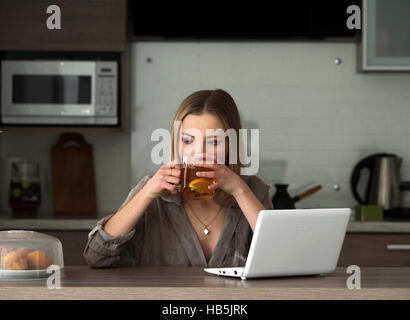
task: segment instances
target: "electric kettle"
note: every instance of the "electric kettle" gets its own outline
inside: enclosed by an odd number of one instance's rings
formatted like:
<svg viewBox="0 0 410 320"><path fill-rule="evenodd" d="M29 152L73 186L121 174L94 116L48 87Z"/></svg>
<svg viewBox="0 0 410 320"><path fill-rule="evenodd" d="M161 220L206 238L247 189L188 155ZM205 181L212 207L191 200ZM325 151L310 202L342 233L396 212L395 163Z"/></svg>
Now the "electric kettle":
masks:
<svg viewBox="0 0 410 320"><path fill-rule="evenodd" d="M385 210L398 209L401 205L401 191L409 190L409 182L400 182L400 170L402 159L396 155L385 153L377 153L368 156L358 162L352 171L351 180L351 188L353 195L358 202L363 205L378 205L383 206ZM358 185L364 169L369 169L369 177L366 185L364 198L358 193Z"/></svg>

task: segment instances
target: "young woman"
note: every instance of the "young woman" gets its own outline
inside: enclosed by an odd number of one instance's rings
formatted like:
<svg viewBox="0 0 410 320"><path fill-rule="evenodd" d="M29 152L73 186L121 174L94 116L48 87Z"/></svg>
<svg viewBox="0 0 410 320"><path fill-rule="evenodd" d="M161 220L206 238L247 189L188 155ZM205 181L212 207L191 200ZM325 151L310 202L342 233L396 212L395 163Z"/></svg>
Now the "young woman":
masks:
<svg viewBox="0 0 410 320"><path fill-rule="evenodd" d="M173 125L171 129L172 142L176 136L180 141L177 156L189 155L207 161L200 167L210 167L214 171L204 171L197 173L197 177L212 178L217 182L209 187L215 191L214 196L207 200L195 200L184 198L175 186L179 184L182 170L179 160L163 165L152 177L146 176L137 183L117 212L100 220L91 232L83 254L89 266L97 268L102 267L135 266L178 266L227 267L244 266L245 264L259 211L265 209L274 209L269 194L269 187L256 176L240 176L240 163L231 165L229 143L222 144L216 136L206 136L208 129L221 129L225 131L231 128L235 130L238 138L241 125L239 113L235 103L231 96L222 89L197 91L185 98L177 110L173 120L182 122L182 129L175 133ZM217 155L225 156L225 162L217 161ZM197 136L192 132L201 132ZM172 156L175 150L172 144Z"/></svg>

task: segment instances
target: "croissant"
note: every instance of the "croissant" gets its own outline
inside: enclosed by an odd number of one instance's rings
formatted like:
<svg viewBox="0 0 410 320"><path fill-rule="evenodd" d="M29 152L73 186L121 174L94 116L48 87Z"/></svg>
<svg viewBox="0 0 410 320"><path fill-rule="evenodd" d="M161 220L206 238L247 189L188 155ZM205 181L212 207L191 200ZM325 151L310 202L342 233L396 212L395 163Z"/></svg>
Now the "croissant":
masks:
<svg viewBox="0 0 410 320"><path fill-rule="evenodd" d="M16 252L20 257L24 257L25 258L31 251L32 253L32 250L28 248L19 248Z"/></svg>
<svg viewBox="0 0 410 320"><path fill-rule="evenodd" d="M44 269L53 264L53 262L49 256L43 251L35 251L30 253L26 256L28 264L29 269L35 270Z"/></svg>
<svg viewBox="0 0 410 320"><path fill-rule="evenodd" d="M38 270L45 269L53 263L50 257L43 251L38 250L34 251L28 248L20 248L16 250L11 246L4 245L0 247L1 264L0 268L4 270Z"/></svg>
<svg viewBox="0 0 410 320"><path fill-rule="evenodd" d="M27 270L28 268L28 263L26 258L17 253L17 251L12 251L3 257L2 262L1 268L5 270Z"/></svg>

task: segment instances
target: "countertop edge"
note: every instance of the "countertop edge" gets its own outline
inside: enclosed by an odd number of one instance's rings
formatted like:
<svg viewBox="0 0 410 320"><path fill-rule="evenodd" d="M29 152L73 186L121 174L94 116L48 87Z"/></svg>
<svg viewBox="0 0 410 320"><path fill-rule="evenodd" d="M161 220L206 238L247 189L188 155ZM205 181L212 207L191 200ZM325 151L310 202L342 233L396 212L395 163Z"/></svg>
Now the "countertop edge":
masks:
<svg viewBox="0 0 410 320"><path fill-rule="evenodd" d="M19 282L0 282L0 299L35 300L53 300L57 299L72 300L104 300L108 299L135 300L192 300L193 296L197 300L337 300L392 300L410 300L410 287L402 287L403 280L408 278L410 268L363 268L362 273L363 277L361 289L348 289L346 285L346 275L345 268L341 267L336 268L334 272L323 278L312 277L304 278L280 278L260 280L270 282L272 286L267 283L263 287L253 279L247 284L239 279L224 279L204 273L201 267L193 267L171 268L167 267L108 269L92 269L82 266L66 266L72 276L61 282L61 288L48 288L46 282L29 281Z"/></svg>
<svg viewBox="0 0 410 320"><path fill-rule="evenodd" d="M28 230L55 230L68 231L72 230L83 231L90 231L97 223L101 219L0 219L0 230L9 230L13 229ZM347 233L410 233L410 221L394 222L387 221L375 222L368 222L350 221L347 229Z"/></svg>
<svg viewBox="0 0 410 320"><path fill-rule="evenodd" d="M100 219L0 219L0 229L5 230L10 230L14 229L21 230L57 230L68 231L72 230L83 231L90 231L97 223Z"/></svg>
<svg viewBox="0 0 410 320"><path fill-rule="evenodd" d="M192 296L197 300L280 300L333 300L337 299L350 300L410 300L410 288L363 288L359 290L353 290L345 288L215 288L193 287L129 287L124 290L124 287L64 287L52 290L45 287L1 287L2 296L8 299L27 300L56 300L60 299L81 300L104 300L108 299L121 300L192 300Z"/></svg>

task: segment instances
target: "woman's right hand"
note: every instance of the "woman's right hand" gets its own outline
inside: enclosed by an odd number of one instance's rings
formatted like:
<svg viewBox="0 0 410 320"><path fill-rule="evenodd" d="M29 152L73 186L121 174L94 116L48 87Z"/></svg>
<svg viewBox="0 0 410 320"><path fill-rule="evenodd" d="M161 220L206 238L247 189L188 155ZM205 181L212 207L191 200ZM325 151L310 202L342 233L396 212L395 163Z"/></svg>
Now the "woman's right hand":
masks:
<svg viewBox="0 0 410 320"><path fill-rule="evenodd" d="M152 178L148 181L144 187L144 192L145 190L147 196L153 199L157 198L162 195L164 191L168 191L172 194L176 194L178 192L176 187L180 182L180 177L182 170L181 165L174 161L167 164L162 165Z"/></svg>

